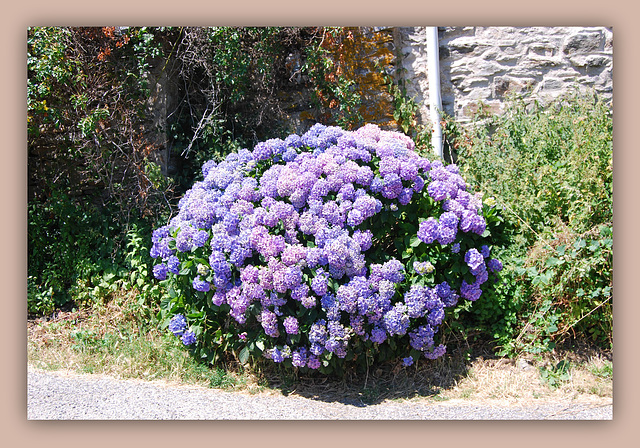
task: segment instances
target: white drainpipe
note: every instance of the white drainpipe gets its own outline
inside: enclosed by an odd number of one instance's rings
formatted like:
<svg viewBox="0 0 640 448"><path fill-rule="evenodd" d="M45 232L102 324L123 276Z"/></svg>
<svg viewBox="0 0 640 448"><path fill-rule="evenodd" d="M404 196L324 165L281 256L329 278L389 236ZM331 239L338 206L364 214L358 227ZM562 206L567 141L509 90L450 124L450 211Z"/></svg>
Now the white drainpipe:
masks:
<svg viewBox="0 0 640 448"><path fill-rule="evenodd" d="M430 115L433 126L432 142L436 155L441 158L443 154L442 133L442 129L440 123L440 112L442 109L440 86L439 46L438 39L438 27L426 27L428 67L429 96L430 110Z"/></svg>

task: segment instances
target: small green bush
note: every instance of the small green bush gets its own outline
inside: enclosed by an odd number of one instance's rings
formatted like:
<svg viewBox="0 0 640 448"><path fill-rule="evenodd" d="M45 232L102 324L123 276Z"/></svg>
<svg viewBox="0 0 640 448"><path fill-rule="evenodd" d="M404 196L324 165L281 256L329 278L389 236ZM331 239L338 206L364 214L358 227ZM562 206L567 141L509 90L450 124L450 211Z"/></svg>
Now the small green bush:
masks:
<svg viewBox="0 0 640 448"><path fill-rule="evenodd" d="M461 318L471 326L487 331L503 346L505 354L525 348L531 351L550 349L569 336L589 340L605 347L611 343L612 317L612 235L613 231L612 114L610 107L594 94L572 93L544 106L525 97L511 99L503 115L480 115L470 130L457 130L458 166L472 187L494 197L505 211L507 234L510 241L505 251L497 254L505 263L502 285L495 289L494 298L477 304L470 313L462 313Z"/></svg>
<svg viewBox="0 0 640 448"><path fill-rule="evenodd" d="M120 290L137 290L141 299L147 304L160 300L160 287L148 284L152 263L148 242L152 224L139 218L126 229L114 216L115 211L109 208L100 209L90 204L80 204L72 200L65 194L54 192L50 200L39 204L30 204L28 208L28 313L35 315L45 315L70 303L90 305L101 302Z"/></svg>

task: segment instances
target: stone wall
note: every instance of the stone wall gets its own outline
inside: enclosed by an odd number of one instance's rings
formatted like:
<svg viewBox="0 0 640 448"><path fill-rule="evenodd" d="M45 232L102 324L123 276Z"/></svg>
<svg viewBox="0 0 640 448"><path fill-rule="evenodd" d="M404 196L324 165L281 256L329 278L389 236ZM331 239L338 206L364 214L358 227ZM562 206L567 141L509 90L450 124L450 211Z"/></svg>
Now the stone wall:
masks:
<svg viewBox="0 0 640 448"><path fill-rule="evenodd" d="M509 93L519 93L530 89L533 96L542 102L561 95L573 87L592 88L611 103L613 92L613 35L611 27L439 27L439 48L443 110L461 123L468 121L481 102L494 112L500 112ZM426 37L425 27L402 27L395 30L397 50L400 56L397 63L407 83L408 95L421 105L422 122L429 122Z"/></svg>

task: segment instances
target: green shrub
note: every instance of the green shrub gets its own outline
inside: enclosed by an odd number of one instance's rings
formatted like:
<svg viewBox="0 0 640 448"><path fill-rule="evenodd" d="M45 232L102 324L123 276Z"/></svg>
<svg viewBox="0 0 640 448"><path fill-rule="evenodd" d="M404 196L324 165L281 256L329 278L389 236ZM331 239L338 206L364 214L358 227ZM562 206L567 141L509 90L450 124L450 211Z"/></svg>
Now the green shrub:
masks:
<svg viewBox="0 0 640 448"><path fill-rule="evenodd" d="M28 195L28 313L46 314L69 303L94 303L110 296L122 286L134 287L134 283L124 281L130 277L130 263L145 259L138 252L133 259L127 252L128 231L147 220L147 230L155 217L160 216L157 205L171 200L170 184L152 159L153 143L139 131L150 122L147 98L149 93L148 77L152 60L161 55L163 40L147 28L83 27L30 27L27 31L27 128L29 190Z"/></svg>
<svg viewBox="0 0 640 448"><path fill-rule="evenodd" d="M73 202L66 194L54 193L48 202L37 204L30 204L28 208L28 313L36 315L44 315L70 303L90 305L101 302L120 290L138 291L140 300L147 304L160 301L160 287L148 284L152 264L148 242L150 238L152 222L141 219L131 222L128 229L120 224L116 215L118 211L111 208L100 209L90 204Z"/></svg>
<svg viewBox="0 0 640 448"><path fill-rule="evenodd" d="M448 308L465 301L475 301L492 288L502 266L493 253L494 231L498 234L503 219L493 205L468 189L456 166L421 157L414 150L414 142L405 135L368 125L352 132L317 124L304 134L258 143L252 151L245 149L218 162L209 160L203 167L204 180L196 182L180 201L178 215L154 232L151 255L158 259L153 275L169 290L161 305L164 323L197 358L215 362L220 354L235 354L241 363L267 358L280 365L341 375L349 367L366 369L374 363L400 359L408 366L419 359L436 359L446 352L438 333Z"/></svg>
<svg viewBox="0 0 640 448"><path fill-rule="evenodd" d="M512 98L503 115L482 114L469 130L457 129L456 147L460 169L473 187L496 199L505 212L509 243L505 251L497 254L504 260L503 284L496 289L494 299L481 302L468 313L463 313L461 318L496 338L507 354L525 348L531 351L550 349L568 337L590 340L605 347L611 343L612 317L612 180L612 114L609 106L595 95L572 93L545 106L525 98Z"/></svg>
<svg viewBox="0 0 640 448"><path fill-rule="evenodd" d="M115 257L115 235L118 229L94 208L88 205L80 206L75 204L64 194L54 193L49 201L39 204L30 204L28 208L28 272L30 283L28 294L30 312L51 311L51 304L60 307L72 300L73 293L84 280L89 281L93 277L116 263ZM45 292L50 299L46 308L36 304L43 300Z"/></svg>

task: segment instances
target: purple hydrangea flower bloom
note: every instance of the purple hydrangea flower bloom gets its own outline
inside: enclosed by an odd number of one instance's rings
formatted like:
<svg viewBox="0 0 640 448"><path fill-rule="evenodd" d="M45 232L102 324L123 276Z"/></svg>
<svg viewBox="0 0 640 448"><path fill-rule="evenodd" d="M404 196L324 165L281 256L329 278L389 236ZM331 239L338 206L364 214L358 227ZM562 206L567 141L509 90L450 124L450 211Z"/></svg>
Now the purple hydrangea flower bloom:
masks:
<svg viewBox="0 0 640 448"><path fill-rule="evenodd" d="M409 291L404 295L404 300L409 317L414 318L418 318L423 316L426 310L425 297L425 287L418 285L412 285Z"/></svg>
<svg viewBox="0 0 640 448"><path fill-rule="evenodd" d="M414 361L413 357L412 356L408 356L410 357L403 358L403 364L405 367L409 367L409 366L413 365Z"/></svg>
<svg viewBox="0 0 640 448"><path fill-rule="evenodd" d="M359 225L364 221L364 217L361 211L357 209L353 209L348 213L347 218L347 225L354 227Z"/></svg>
<svg viewBox="0 0 640 448"><path fill-rule="evenodd" d="M440 345L434 348L432 352L425 352L424 354L427 359L436 359L444 355L446 351L446 347L444 345L440 344Z"/></svg>
<svg viewBox="0 0 640 448"><path fill-rule="evenodd" d="M180 265L180 261L177 256L173 255L168 258L167 263L167 267L169 272L176 274L180 273L179 272Z"/></svg>
<svg viewBox="0 0 640 448"><path fill-rule="evenodd" d="M461 295L462 297L471 301L474 301L478 299L482 293L482 292L478 285L474 284L467 284L463 279L461 289Z"/></svg>
<svg viewBox="0 0 640 448"><path fill-rule="evenodd" d="M301 137L296 134L292 134L287 137L286 137L284 141L284 145L287 147L299 148L304 145L303 144Z"/></svg>
<svg viewBox="0 0 640 448"><path fill-rule="evenodd" d="M384 186L384 181L381 177L376 175L372 180L370 186L370 191L374 193L380 193L382 190Z"/></svg>
<svg viewBox="0 0 640 448"><path fill-rule="evenodd" d="M468 210L464 210L461 214L460 225L459 223L460 229L464 232L468 232L473 231L475 222L474 217L476 216L474 212Z"/></svg>
<svg viewBox="0 0 640 448"><path fill-rule="evenodd" d="M275 338L279 336L278 326L277 319L277 315L272 311L264 309L261 314L261 324L267 335Z"/></svg>
<svg viewBox="0 0 640 448"><path fill-rule="evenodd" d="M166 264L162 263L158 264L153 267L153 273L155 278L159 280L165 280L167 276L168 272L168 267Z"/></svg>
<svg viewBox="0 0 640 448"><path fill-rule="evenodd" d="M477 270L480 266L484 264L484 258L480 252L479 253L477 249L473 248L467 251L464 257L464 259L468 266L473 270Z"/></svg>
<svg viewBox="0 0 640 448"><path fill-rule="evenodd" d="M358 170L356 174L356 178L355 182L360 185L367 187L371 184L374 177L374 174L370 167L366 166L361 166Z"/></svg>
<svg viewBox="0 0 640 448"><path fill-rule="evenodd" d="M502 270L503 266L501 262L497 259L490 259L487 263L487 265L488 269L492 272L498 272Z"/></svg>
<svg viewBox="0 0 640 448"><path fill-rule="evenodd" d="M219 289L213 294L212 301L213 305L220 306L225 303L226 303L226 294L223 290Z"/></svg>
<svg viewBox="0 0 640 448"><path fill-rule="evenodd" d="M476 279L475 284L476 282L479 286L480 285L484 283L488 280L488 273L487 269L485 265L482 265L479 269L471 273L476 277Z"/></svg>
<svg viewBox="0 0 640 448"><path fill-rule="evenodd" d="M294 317L293 316L289 316L284 319L284 326L287 334L297 334L299 330L298 320Z"/></svg>
<svg viewBox="0 0 640 448"><path fill-rule="evenodd" d="M486 220L481 216L477 215L473 217L472 231L478 235L482 235L486 229Z"/></svg>
<svg viewBox="0 0 640 448"><path fill-rule="evenodd" d="M289 147L285 152L282 157L285 162L291 162L295 160L298 155L298 153L294 147Z"/></svg>
<svg viewBox="0 0 640 448"><path fill-rule="evenodd" d="M193 345L196 341L196 337L194 333L190 331L185 331L181 338L182 343L186 346Z"/></svg>
<svg viewBox="0 0 640 448"><path fill-rule="evenodd" d="M319 359L315 356L311 355L309 355L307 362L307 367L309 367L311 369L315 370L319 368L321 364Z"/></svg>
<svg viewBox="0 0 640 448"><path fill-rule="evenodd" d="M410 343L411 347L419 351L423 351L433 346L433 342L434 330L428 325L424 325L419 327L415 330L409 333Z"/></svg>
<svg viewBox="0 0 640 448"><path fill-rule="evenodd" d="M439 201L443 200L447 198L448 190L447 185L444 181L434 180L428 185L427 190L428 193L434 200Z"/></svg>
<svg viewBox="0 0 640 448"><path fill-rule="evenodd" d="M484 258L489 258L490 254L490 248L486 245L482 245L480 251Z"/></svg>
<svg viewBox="0 0 640 448"><path fill-rule="evenodd" d="M206 281L201 279L199 275L194 278L194 279L192 283L193 288L198 291L204 292L208 292L210 289L210 284Z"/></svg>
<svg viewBox="0 0 640 448"><path fill-rule="evenodd" d="M169 248L169 243L174 239L171 237L166 237L161 240L153 245L150 251L150 256L153 258L159 258L166 259L173 255L174 251Z"/></svg>
<svg viewBox="0 0 640 448"><path fill-rule="evenodd" d="M440 302L441 306L436 307L430 311L427 317L427 322L434 328L440 325L444 319L445 315L442 302Z"/></svg>
<svg viewBox="0 0 640 448"><path fill-rule="evenodd" d="M272 358L271 359L276 363L280 363L284 361L284 356L281 350L280 351L277 347L272 349L271 354Z"/></svg>
<svg viewBox="0 0 640 448"><path fill-rule="evenodd" d="M387 338L387 336L386 331L382 328L378 326L376 326L371 330L371 334L370 339L373 342L378 344L382 344Z"/></svg>
<svg viewBox="0 0 640 448"><path fill-rule="evenodd" d="M187 324L186 319L183 314L176 314L170 321L169 326L169 330L176 336L181 336L184 332L186 328Z"/></svg>
<svg viewBox="0 0 640 448"><path fill-rule="evenodd" d="M382 194L384 198L390 199L394 199L398 197L403 190L403 186L402 181L399 175L395 173L390 173L383 177L383 181Z"/></svg>
<svg viewBox="0 0 640 448"><path fill-rule="evenodd" d="M442 226L445 226L453 229L457 228L459 221L459 219L455 213L449 212L445 212L440 216L439 221Z"/></svg>
<svg viewBox="0 0 640 448"><path fill-rule="evenodd" d="M266 142L259 142L254 148L253 153L253 157L256 161L269 160L273 155L273 148Z"/></svg>
<svg viewBox="0 0 640 448"><path fill-rule="evenodd" d="M435 289L438 296L443 300L449 298L452 292L450 285L445 281L435 286Z"/></svg>
<svg viewBox="0 0 640 448"><path fill-rule="evenodd" d="M384 316L384 322L385 328L390 335L402 335L406 333L410 323L410 319L408 314L406 305L397 302Z"/></svg>
<svg viewBox="0 0 640 448"><path fill-rule="evenodd" d="M362 231L356 230L353 235L353 239L360 247L362 252L366 251L371 247L373 234L369 229Z"/></svg>
<svg viewBox="0 0 640 448"><path fill-rule="evenodd" d="M392 173L399 174L401 166L400 160L395 157L383 157L379 163L379 173L383 178Z"/></svg>
<svg viewBox="0 0 640 448"><path fill-rule="evenodd" d="M360 336L364 336L365 334L364 323L364 317L360 315L355 314L351 314L350 317L350 325L354 333Z"/></svg>
<svg viewBox="0 0 640 448"><path fill-rule="evenodd" d="M202 167L202 172L204 177L206 178L211 170L217 166L217 163L213 160L209 160L204 163Z"/></svg>
<svg viewBox="0 0 640 448"><path fill-rule="evenodd" d="M338 289L336 296L340 309L349 313L353 313L356 312L357 304L357 300L358 296L357 291L352 285L348 284L346 285L341 285Z"/></svg>
<svg viewBox="0 0 640 448"><path fill-rule="evenodd" d="M429 244L436 240L438 236L438 222L434 217L429 217L429 218L421 222L417 233L418 238L424 243Z"/></svg>
<svg viewBox="0 0 640 448"><path fill-rule="evenodd" d="M306 365L307 361L307 351L305 347L302 347L298 350L296 350L292 352L291 360L292 358L292 364L296 367L303 367Z"/></svg>
<svg viewBox="0 0 640 448"><path fill-rule="evenodd" d="M411 201L414 190L411 188L404 188L398 196L398 200L401 205L407 205Z"/></svg>
<svg viewBox="0 0 640 448"><path fill-rule="evenodd" d="M402 179L410 181L415 181L418 175L419 168L415 160L410 159L406 159L401 161L399 173Z"/></svg>
<svg viewBox="0 0 640 448"><path fill-rule="evenodd" d="M206 243L209 237L209 233L203 230L199 230L201 231L196 231L193 235L192 239L195 247L203 247Z"/></svg>
<svg viewBox="0 0 640 448"><path fill-rule="evenodd" d="M328 285L328 281L329 275L321 268L316 269L316 274L312 281L311 287L315 294L319 296L323 296L327 293Z"/></svg>
<svg viewBox="0 0 640 448"><path fill-rule="evenodd" d="M452 290L450 295L447 297L441 299L445 307L451 307L456 305L458 301L459 297L458 293L456 291Z"/></svg>
<svg viewBox="0 0 640 448"><path fill-rule="evenodd" d="M399 260L395 259L391 259L383 264L381 273L383 278L390 281L394 283L399 283L403 281L405 277L404 272L404 266Z"/></svg>
<svg viewBox="0 0 640 448"><path fill-rule="evenodd" d="M321 319L313 324L311 326L308 337L310 342L313 343L324 344L327 338L326 321Z"/></svg>
<svg viewBox="0 0 640 448"><path fill-rule="evenodd" d="M170 234L170 227L168 226L162 226L152 232L152 241L153 243L157 243L161 241L164 238L168 237Z"/></svg>
<svg viewBox="0 0 640 448"><path fill-rule="evenodd" d="M456 228L446 227L448 226L438 225L438 232L437 241L442 245L450 244L454 242L457 234Z"/></svg>

